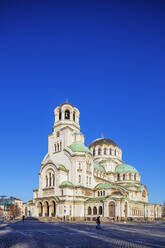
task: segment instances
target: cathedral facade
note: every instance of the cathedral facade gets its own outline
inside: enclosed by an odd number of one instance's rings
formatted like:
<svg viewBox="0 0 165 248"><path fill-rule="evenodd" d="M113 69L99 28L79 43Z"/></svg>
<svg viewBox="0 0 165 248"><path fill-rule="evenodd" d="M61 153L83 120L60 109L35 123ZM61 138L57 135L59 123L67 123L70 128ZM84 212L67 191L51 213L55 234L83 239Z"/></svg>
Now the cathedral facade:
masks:
<svg viewBox="0 0 165 248"><path fill-rule="evenodd" d="M122 161L122 151L118 144L112 140L104 137L95 140L87 147L84 143L84 135L81 133L79 121L80 112L76 107L69 103L63 103L55 108L54 112L55 120L52 133L48 135L48 152L42 161L39 176L39 187L33 190L34 194L33 199L28 202L28 209L31 215L35 217L46 217L65 218L71 220L92 220L98 215L103 218L110 219L125 220L129 218L138 219L157 219L161 218L161 206L157 204L152 204L148 203L148 191L145 185L141 184L141 176L137 169L130 165Z"/></svg>

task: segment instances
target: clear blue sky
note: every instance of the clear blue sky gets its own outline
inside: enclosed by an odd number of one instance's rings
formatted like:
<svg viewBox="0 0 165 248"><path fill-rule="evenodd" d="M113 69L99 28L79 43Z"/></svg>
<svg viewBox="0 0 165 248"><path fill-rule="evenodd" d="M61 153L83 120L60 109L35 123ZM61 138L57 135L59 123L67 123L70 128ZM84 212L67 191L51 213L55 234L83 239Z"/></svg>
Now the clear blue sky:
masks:
<svg viewBox="0 0 165 248"><path fill-rule="evenodd" d="M17 196L25 201L32 198L32 189L38 187L38 173L40 169L40 164L47 151L47 135L51 132L54 120L53 111L58 104L64 102L66 98L80 110L80 122L82 131L86 138L87 145L104 132L105 136L117 142L123 151L123 160L137 168L142 176L142 182L148 187L150 203L162 203L165 199L165 110L165 2L157 0L126 1L120 0L80 1L16 0L1 0L0 5L0 142L0 194Z"/></svg>

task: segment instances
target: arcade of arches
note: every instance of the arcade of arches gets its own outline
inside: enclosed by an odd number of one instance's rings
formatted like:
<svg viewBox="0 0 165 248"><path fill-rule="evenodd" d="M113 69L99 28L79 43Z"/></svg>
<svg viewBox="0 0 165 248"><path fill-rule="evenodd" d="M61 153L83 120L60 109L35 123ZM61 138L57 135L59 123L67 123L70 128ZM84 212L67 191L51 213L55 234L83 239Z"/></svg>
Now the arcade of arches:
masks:
<svg viewBox="0 0 165 248"><path fill-rule="evenodd" d="M38 202L37 209L38 207L38 216L42 217L43 216L48 217L52 217L56 216L56 202L53 200L49 202L48 201L42 202Z"/></svg>
<svg viewBox="0 0 165 248"><path fill-rule="evenodd" d="M87 211L87 215L90 216L100 215L104 216L105 212L104 214L104 205L100 205L96 206L88 206ZM118 217L117 216L116 211L116 203L114 201L110 201L108 204L108 213L107 217L114 218ZM124 213L123 217L126 218L128 217L128 204L129 203L125 202L124 207Z"/></svg>

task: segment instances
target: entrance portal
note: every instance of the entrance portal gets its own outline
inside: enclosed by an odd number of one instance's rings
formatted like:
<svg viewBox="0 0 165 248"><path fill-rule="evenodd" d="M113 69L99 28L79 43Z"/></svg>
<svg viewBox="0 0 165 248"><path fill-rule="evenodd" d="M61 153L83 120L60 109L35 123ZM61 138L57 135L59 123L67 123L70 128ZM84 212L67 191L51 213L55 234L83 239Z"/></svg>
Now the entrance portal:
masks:
<svg viewBox="0 0 165 248"><path fill-rule="evenodd" d="M49 215L49 203L46 201L44 204L44 214L47 218Z"/></svg>
<svg viewBox="0 0 165 248"><path fill-rule="evenodd" d="M114 202L110 202L109 205L109 217L115 217L115 203Z"/></svg>
<svg viewBox="0 0 165 248"><path fill-rule="evenodd" d="M50 208L50 212L52 217L54 217L56 214L56 205L55 201L51 201Z"/></svg>
<svg viewBox="0 0 165 248"><path fill-rule="evenodd" d="M38 216L41 216L39 217L43 216L43 206L41 202L39 202L37 208L38 206Z"/></svg>

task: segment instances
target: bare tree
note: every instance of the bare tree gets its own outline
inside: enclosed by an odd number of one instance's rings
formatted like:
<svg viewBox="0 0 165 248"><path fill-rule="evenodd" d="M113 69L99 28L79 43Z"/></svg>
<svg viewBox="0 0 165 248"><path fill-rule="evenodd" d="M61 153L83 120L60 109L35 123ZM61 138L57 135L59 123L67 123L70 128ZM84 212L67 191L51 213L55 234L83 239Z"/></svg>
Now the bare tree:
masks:
<svg viewBox="0 0 165 248"><path fill-rule="evenodd" d="M10 218L15 218L20 216L21 215L21 211L20 207L16 204L12 204L11 206L10 204L9 214Z"/></svg>

